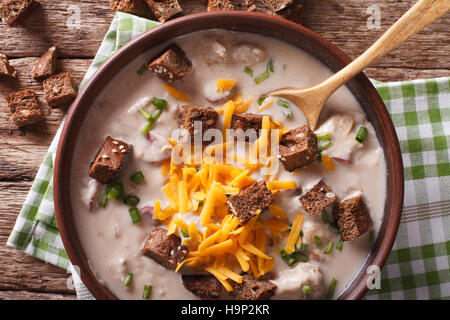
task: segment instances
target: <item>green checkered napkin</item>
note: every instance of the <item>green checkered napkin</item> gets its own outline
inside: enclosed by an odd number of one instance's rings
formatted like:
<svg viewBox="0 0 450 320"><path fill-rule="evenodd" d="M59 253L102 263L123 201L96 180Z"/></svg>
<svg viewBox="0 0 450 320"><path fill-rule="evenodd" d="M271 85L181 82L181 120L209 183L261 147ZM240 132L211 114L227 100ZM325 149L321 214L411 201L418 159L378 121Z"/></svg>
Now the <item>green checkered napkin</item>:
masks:
<svg viewBox="0 0 450 320"><path fill-rule="evenodd" d="M369 290L365 299L450 299L450 273L449 269L450 241L450 78L433 79L391 83L374 82L393 119L399 139L403 156L405 179L405 202L400 227L394 247L381 273L381 289ZM73 268L64 249L58 230L54 210L52 180L54 158L61 131L61 125L43 161L9 238L7 244L21 250L30 255L69 270ZM134 37L159 24L158 23L124 13L118 12L115 17L94 60L81 85L82 87L103 62L124 44ZM77 276L73 275L78 298L92 298Z"/></svg>

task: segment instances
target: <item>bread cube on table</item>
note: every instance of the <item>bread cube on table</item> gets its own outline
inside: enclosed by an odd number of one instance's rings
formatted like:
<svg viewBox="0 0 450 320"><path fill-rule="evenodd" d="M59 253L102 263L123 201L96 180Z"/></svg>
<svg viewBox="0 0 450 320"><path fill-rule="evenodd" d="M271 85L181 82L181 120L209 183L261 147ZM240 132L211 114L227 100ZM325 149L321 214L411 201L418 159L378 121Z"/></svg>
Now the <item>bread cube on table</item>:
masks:
<svg viewBox="0 0 450 320"><path fill-rule="evenodd" d="M262 180L263 181L255 182L248 186L243 189L237 194L230 196L228 200L228 204L230 209L233 213L239 220L243 224L247 223L251 218L255 217L265 209L274 203L274 198L272 192L268 189L266 185L266 181Z"/></svg>
<svg viewBox="0 0 450 320"><path fill-rule="evenodd" d="M345 200L335 205L333 212L333 217L339 228L342 240L353 240L370 230L373 224L371 220L369 212L361 194Z"/></svg>
<svg viewBox="0 0 450 320"><path fill-rule="evenodd" d="M280 11L289 6L295 1L293 0L262 0L262 3L267 7L274 12Z"/></svg>
<svg viewBox="0 0 450 320"><path fill-rule="evenodd" d="M145 0L110 0L110 6L111 10L116 11L120 11L129 13L134 14L143 15L147 15L148 9L147 4L146 6Z"/></svg>
<svg viewBox="0 0 450 320"><path fill-rule="evenodd" d="M277 287L275 284L270 281L266 280L259 280L255 278L251 275L244 275L241 283L236 283L231 294L235 296L237 300L267 300L271 298L274 294Z"/></svg>
<svg viewBox="0 0 450 320"><path fill-rule="evenodd" d="M336 201L336 196L332 189L324 183L321 179L316 185L304 195L300 197L300 202L302 203L303 207L310 215L314 216L321 213L322 211Z"/></svg>
<svg viewBox="0 0 450 320"><path fill-rule="evenodd" d="M39 80L43 80L51 76L56 73L57 60L56 47L52 46L49 50L40 57L33 69L32 75L34 79Z"/></svg>
<svg viewBox="0 0 450 320"><path fill-rule="evenodd" d="M307 125L298 128L292 129L283 135L280 142L278 157L285 169L290 172L310 164L314 161L318 159L318 144L316 135L311 131Z"/></svg>
<svg viewBox="0 0 450 320"><path fill-rule="evenodd" d="M197 138L202 140L202 144L205 143L209 143L208 141L204 141L200 138L202 138L206 130L210 129L215 128L217 123L218 117L218 113L213 108L209 107L187 106L182 106L179 113L178 122L180 128L186 130L189 134L191 143L194 143L196 136L203 134ZM195 122L201 122L202 132L196 132ZM182 141L185 142L189 142L189 141Z"/></svg>
<svg viewBox="0 0 450 320"><path fill-rule="evenodd" d="M4 0L0 7L0 17L3 22L10 26L14 26L19 24L24 21L27 16L41 3L36 0Z"/></svg>
<svg viewBox="0 0 450 320"><path fill-rule="evenodd" d="M64 72L45 79L43 83L45 99L50 107L58 107L65 106L73 102L77 95L77 90L75 81L69 72Z"/></svg>
<svg viewBox="0 0 450 320"><path fill-rule="evenodd" d="M182 12L182 10L177 0L146 0L148 6L155 16L160 22L164 22L171 18L172 17Z"/></svg>
<svg viewBox="0 0 450 320"><path fill-rule="evenodd" d="M112 181L119 173L126 161L131 150L132 146L120 140L107 136L103 144L97 153L92 163L88 174L91 178L95 179L101 183L106 184Z"/></svg>
<svg viewBox="0 0 450 320"><path fill-rule="evenodd" d="M229 11L234 10L234 6L231 2L230 0L209 0L208 3L207 7L207 11Z"/></svg>
<svg viewBox="0 0 450 320"><path fill-rule="evenodd" d="M166 82L171 82L182 79L192 70L192 65L191 61L187 58L185 53L177 44L173 44L163 52L160 56L149 63L148 68L151 71L162 80Z"/></svg>
<svg viewBox="0 0 450 320"><path fill-rule="evenodd" d="M216 299L220 297L221 289L222 291L222 286L218 280L214 276L208 275L191 275L183 274L182 279L184 287L195 295L203 299Z"/></svg>
<svg viewBox="0 0 450 320"><path fill-rule="evenodd" d="M30 89L26 89L9 95L6 98L11 114L11 118L14 123L19 127L30 125L42 120L44 117L41 109L35 95L34 91Z"/></svg>
<svg viewBox="0 0 450 320"><path fill-rule="evenodd" d="M163 266L168 269L175 269L178 264L183 260L188 252L188 248L181 245L181 239L177 236L173 234L167 236L167 230L163 228L157 228L150 234L146 241L141 253L151 258Z"/></svg>
<svg viewBox="0 0 450 320"><path fill-rule="evenodd" d="M10 63L6 56L2 54L0 54L0 79L15 79L17 74L17 73L14 68Z"/></svg>

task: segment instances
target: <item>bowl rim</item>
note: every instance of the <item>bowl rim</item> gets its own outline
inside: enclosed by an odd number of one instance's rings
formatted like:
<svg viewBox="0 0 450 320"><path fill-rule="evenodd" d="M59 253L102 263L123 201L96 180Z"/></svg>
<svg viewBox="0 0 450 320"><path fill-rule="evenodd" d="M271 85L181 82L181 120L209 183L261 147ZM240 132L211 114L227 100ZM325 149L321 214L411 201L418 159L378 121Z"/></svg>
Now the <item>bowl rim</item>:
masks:
<svg viewBox="0 0 450 320"><path fill-rule="evenodd" d="M96 84L128 53L137 47L141 42L152 41L148 38L160 38L172 32L184 34L194 33L177 30L187 24L209 23L210 27L206 28L201 28L195 31L224 28L215 26L215 22L222 20L244 19L251 24L266 24L272 28L300 35L308 40L311 45L321 49L324 54L343 67L352 61L344 52L320 35L305 27L285 19L260 13L241 11L225 11L223 12L205 12L192 14L180 17L153 28L131 40L116 52L100 66L85 85L69 109L61 133L56 154L54 172L54 197L56 218L65 249L72 264L79 267L81 272L80 278L96 299L118 299L115 295L97 279L83 250L74 226L70 224L72 217L69 190L70 173L63 168L70 168L72 157L71 147L67 142L74 127L80 127L87 113L82 116L82 120L77 121L77 111L89 95L93 93ZM361 299L368 289L366 284L371 274L362 274L368 259L371 258L371 265L376 264L381 270L390 252L398 231L403 203L404 189L403 166L399 143L394 126L384 103L371 82L364 73L360 73L352 81L358 82L372 105L376 107L376 116L383 125L387 137L390 136L389 142L383 149L386 159L386 163L391 162L392 168L393 195L390 212L386 217L386 201L382 225L386 225L383 237L378 236L368 256L358 272L353 279L336 299ZM154 40L153 46L158 45L158 40ZM389 160L386 156L387 147L389 151ZM164 42L173 38L163 38Z"/></svg>

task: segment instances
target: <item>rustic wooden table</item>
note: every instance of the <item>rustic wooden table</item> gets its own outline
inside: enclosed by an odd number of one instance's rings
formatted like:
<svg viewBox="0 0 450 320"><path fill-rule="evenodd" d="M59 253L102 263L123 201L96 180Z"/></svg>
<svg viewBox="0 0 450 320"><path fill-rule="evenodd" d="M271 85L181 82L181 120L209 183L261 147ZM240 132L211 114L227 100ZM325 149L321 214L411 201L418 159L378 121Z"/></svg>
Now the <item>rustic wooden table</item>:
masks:
<svg viewBox="0 0 450 320"><path fill-rule="evenodd" d="M26 129L19 129L9 122L9 113L4 96L14 91L29 88L34 88L43 102L41 83L31 80L30 73L38 57L51 45L57 45L59 49L59 69L71 72L79 83L91 62L114 15L110 10L109 0L55 1L41 0L41 7L30 16L22 26L13 28L0 24L0 52L8 56L20 76L17 82L0 82L0 275L0 299L75 299L74 291L67 288L68 273L52 265L46 264L19 251L6 247L6 241L37 171L40 163L65 113L58 109L53 109L45 122ZM358 0L304 0L304 24L334 43L353 58L359 55L417 0L378 0L369 2ZM450 76L450 15L449 13L366 70L368 76L381 81L391 81L446 76ZM204 5L198 0L180 0L185 14L204 10ZM74 15L79 10L82 29L73 28ZM232 2L244 4L243 0ZM255 1L259 7L261 1Z"/></svg>

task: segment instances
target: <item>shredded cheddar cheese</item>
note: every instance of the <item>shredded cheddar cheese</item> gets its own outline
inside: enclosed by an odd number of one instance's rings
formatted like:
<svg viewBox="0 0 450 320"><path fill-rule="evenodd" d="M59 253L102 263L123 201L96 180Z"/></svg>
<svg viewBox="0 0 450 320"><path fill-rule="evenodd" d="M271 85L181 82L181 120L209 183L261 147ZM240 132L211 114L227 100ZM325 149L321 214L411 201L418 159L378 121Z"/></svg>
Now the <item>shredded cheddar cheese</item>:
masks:
<svg viewBox="0 0 450 320"><path fill-rule="evenodd" d="M224 91L229 91L233 89L237 82L237 80L233 79L218 79L216 82L217 91L218 93L222 93Z"/></svg>
<svg viewBox="0 0 450 320"><path fill-rule="evenodd" d="M291 253L294 252L295 248L294 247L296 243L298 238L300 237L300 233L302 226L304 218L304 215L300 213L296 216L292 225L291 229L286 245L285 249L287 253Z"/></svg>
<svg viewBox="0 0 450 320"><path fill-rule="evenodd" d="M164 89L173 97L178 100L188 103L191 101L189 97L186 94L179 90L167 84L163 84Z"/></svg>

